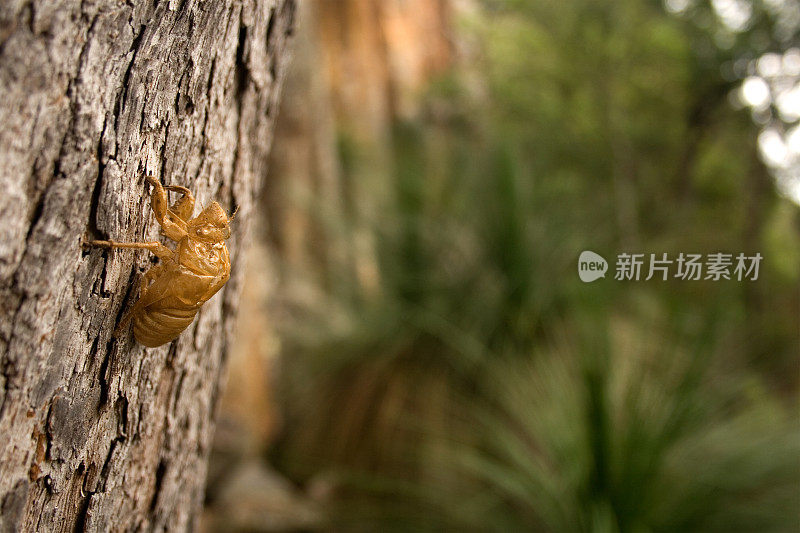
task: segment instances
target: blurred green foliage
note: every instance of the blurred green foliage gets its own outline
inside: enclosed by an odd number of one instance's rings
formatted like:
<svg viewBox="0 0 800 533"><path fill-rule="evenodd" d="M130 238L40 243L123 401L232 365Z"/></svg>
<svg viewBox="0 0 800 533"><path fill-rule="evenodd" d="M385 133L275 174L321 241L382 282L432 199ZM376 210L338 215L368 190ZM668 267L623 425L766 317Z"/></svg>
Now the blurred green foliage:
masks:
<svg viewBox="0 0 800 533"><path fill-rule="evenodd" d="M750 29L726 37L708 4L698 3L682 17L670 15L657 3L646 1L522 2L491 1L459 30L478 40L479 58L431 86L425 119L395 125L392 163L384 179L394 190L373 220L357 220L375 234L380 291L364 295L351 279L329 279L330 299L299 314L285 333L284 391L286 426L272 458L283 471L302 483L323 472L337 480L330 525L333 529L531 531L795 531L799 526L796 508L799 492L797 412L800 249L798 207L777 196L755 149L756 130L747 114L729 105L737 80L725 74L731 61L753 57L784 42L774 37L776 21L756 2ZM613 263L617 253L716 253L761 252L765 258L758 281L613 281ZM611 260L607 279L583 285L576 274L577 255L588 248ZM343 142L343 167L349 176L358 176L359 150ZM328 219L328 230L346 232L356 221L343 219L335 229Z"/></svg>

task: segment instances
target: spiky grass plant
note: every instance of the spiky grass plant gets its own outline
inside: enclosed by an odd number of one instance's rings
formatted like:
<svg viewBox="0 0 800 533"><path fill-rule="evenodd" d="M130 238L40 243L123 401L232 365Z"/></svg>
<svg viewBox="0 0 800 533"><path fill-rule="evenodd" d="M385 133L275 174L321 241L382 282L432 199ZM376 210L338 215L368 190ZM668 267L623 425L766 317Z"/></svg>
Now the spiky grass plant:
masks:
<svg viewBox="0 0 800 533"><path fill-rule="evenodd" d="M485 531L622 532L659 531L797 531L796 503L800 497L800 440L795 413L769 396L760 383L705 341L692 346L671 344L651 331L656 343L632 347L594 335L586 343L563 342L549 352L528 360L515 359L492 370L489 403L474 410L479 445L454 448L454 459L477 485L464 484L449 504L449 513L463 526Z"/></svg>

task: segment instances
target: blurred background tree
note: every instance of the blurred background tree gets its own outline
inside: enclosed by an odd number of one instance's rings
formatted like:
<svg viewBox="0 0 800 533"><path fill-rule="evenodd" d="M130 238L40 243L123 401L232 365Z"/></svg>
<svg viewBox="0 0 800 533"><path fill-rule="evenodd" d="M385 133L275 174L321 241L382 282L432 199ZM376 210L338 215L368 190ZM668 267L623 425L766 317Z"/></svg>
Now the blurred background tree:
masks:
<svg viewBox="0 0 800 533"><path fill-rule="evenodd" d="M230 526L257 529L579 531L792 531L800 528L796 509L799 493L797 403L800 320L800 128L800 4L791 0L574 1L320 0L303 4L293 77L288 83L266 196L263 246L250 271L253 287L275 283L280 297L265 303L260 290L245 291L252 309L232 371L217 448L220 475L210 478L209 512ZM765 257L757 282L668 280L580 282L575 271L578 254L590 248L613 262L618 253L760 253ZM234 494L248 494L255 513L236 515ZM249 488L279 485L293 505L275 505L275 494Z"/></svg>

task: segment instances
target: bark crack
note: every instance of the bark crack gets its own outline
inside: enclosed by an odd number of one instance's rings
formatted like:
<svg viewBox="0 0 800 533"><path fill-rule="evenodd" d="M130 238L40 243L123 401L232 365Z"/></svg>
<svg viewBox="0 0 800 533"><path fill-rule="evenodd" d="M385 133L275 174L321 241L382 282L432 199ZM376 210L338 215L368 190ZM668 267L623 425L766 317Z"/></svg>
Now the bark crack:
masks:
<svg viewBox="0 0 800 533"><path fill-rule="evenodd" d="M98 222L98 214L99 200L103 178L106 166L104 162L103 145L103 140L107 126L107 116L104 120L97 147L96 155L98 163L98 168L97 177L92 191L89 209L89 215L87 225L87 233L94 239L108 240L109 236L106 232L99 229Z"/></svg>
<svg viewBox="0 0 800 533"><path fill-rule="evenodd" d="M111 442L100 473L100 480L102 480L102 489L97 489L101 492L105 492L106 490L111 468L111 464L114 455L119 444L125 440L120 437L115 437Z"/></svg>
<svg viewBox="0 0 800 533"><path fill-rule="evenodd" d="M167 465L163 459L159 461L155 476L155 482L152 497L149 506L149 510L151 514L155 511L160 493L161 492L164 478L167 469Z"/></svg>
<svg viewBox="0 0 800 533"><path fill-rule="evenodd" d="M122 90L119 99L119 106L115 105L114 111L115 121L115 131L119 131L118 123L122 110L126 104L130 86L130 79L133 67L140 49L142 40L145 30L145 26L140 24L138 33L133 28L131 17L129 24L133 31L133 40L128 53L132 52L130 61L127 66L122 81Z"/></svg>
<svg viewBox="0 0 800 533"><path fill-rule="evenodd" d="M88 512L93 494L89 494L89 495L82 499L79 505L76 519L75 524L73 530L74 533L80 533L86 531L86 525L88 517Z"/></svg>

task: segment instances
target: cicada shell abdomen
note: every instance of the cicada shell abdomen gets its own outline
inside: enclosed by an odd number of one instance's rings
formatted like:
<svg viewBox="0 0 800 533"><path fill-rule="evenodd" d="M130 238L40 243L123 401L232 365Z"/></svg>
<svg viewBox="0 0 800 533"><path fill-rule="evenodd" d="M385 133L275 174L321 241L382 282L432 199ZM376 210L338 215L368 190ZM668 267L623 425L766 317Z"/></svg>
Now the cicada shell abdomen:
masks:
<svg viewBox="0 0 800 533"><path fill-rule="evenodd" d="M141 344L147 347L156 347L170 342L179 336L194 320L199 308L164 308L155 306L150 308L146 308L134 317L133 322L134 338Z"/></svg>

